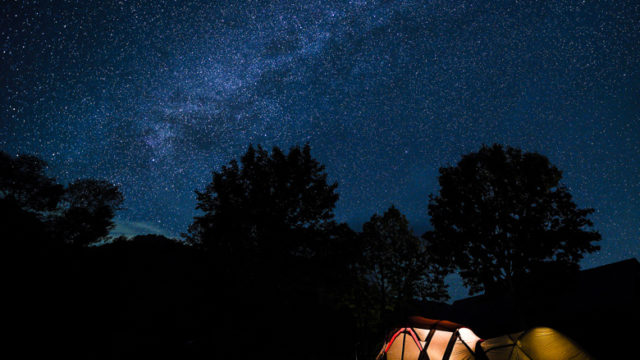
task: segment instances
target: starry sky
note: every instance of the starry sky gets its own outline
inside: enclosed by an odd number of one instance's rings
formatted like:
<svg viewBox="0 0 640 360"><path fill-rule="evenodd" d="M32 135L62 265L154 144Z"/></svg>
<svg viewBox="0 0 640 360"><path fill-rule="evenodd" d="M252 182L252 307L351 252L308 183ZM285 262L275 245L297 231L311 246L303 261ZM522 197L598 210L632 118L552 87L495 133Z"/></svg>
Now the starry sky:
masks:
<svg viewBox="0 0 640 360"><path fill-rule="evenodd" d="M244 152L250 143L284 148L309 142L314 156L325 165L330 178L338 182L340 197L335 215L357 229L374 213L380 213L393 203L406 214L417 233L429 229L426 207L429 194L437 192L437 168L454 165L463 154L478 150L482 144L501 143L546 155L560 170L578 206L597 209L592 218L603 237L601 252L586 257L582 266L591 267L640 255L640 1L327 1L26 1L2 1L0 35L0 150L39 155L50 164L50 173L64 183L80 177L104 178L120 185L127 202L118 217L118 233L163 233L174 237L185 231L195 213L195 189L201 189L211 180L210 173Z"/></svg>

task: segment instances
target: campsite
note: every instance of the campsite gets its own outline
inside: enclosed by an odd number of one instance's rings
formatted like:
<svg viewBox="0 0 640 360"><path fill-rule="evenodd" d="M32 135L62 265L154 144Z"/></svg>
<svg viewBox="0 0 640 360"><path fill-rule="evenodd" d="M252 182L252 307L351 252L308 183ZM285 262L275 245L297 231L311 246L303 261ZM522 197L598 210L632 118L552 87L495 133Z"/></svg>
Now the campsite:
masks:
<svg viewBox="0 0 640 360"><path fill-rule="evenodd" d="M528 294L529 299L519 303L520 308L515 308L513 299L505 296L496 297L478 296L459 300L450 305L438 303L421 304L409 312L417 313L464 322L465 326L448 321L433 320L413 316L397 323L402 328L394 328L391 336L387 338L377 359L423 359L428 358L420 355L423 348L431 359L610 359L633 358L633 352L623 347L611 346L619 341L632 342L634 337L633 332L610 332L593 330L612 328L623 329L638 319L638 290L640 278L640 264L635 258L624 261L580 272L572 281L564 280L554 286L536 287L536 294ZM436 333L443 339L440 343L429 341ZM526 317L527 328L523 330L521 317ZM474 331L482 335L483 339L479 338Z"/></svg>
<svg viewBox="0 0 640 360"><path fill-rule="evenodd" d="M324 216L336 201L335 186L327 183L321 166L310 156L309 147L292 148L287 156L277 147L270 153L260 147L250 148L240 162L223 169L199 196L203 216L196 217L184 239L173 239L158 235L108 237L112 219L123 198L115 186L96 180L81 180L65 186L44 174L45 163L34 157L12 157L2 153L3 187L0 216L5 230L5 263L19 270L9 283L12 311L8 320L14 329L15 340L31 358L48 352L64 354L68 358L187 358L234 357L240 351L247 357L277 356L281 358L365 358L382 360L467 359L580 359L628 357L631 349L611 344L631 342L635 333L603 329L622 329L638 320L637 304L640 285L640 267L636 258L580 271L574 261L539 262L535 257L528 258L529 271L515 271L503 280L477 283L485 293L449 303L444 278L460 255L447 253L438 240L440 223L420 237L413 233L405 216L393 205L381 215L376 214L357 232ZM596 252L590 242L599 240L599 235L580 226L567 239L582 240L581 248L568 246L563 252ZM469 282L481 279L482 271L470 272ZM480 151L502 152L503 148L497 145ZM523 236L520 246L529 247L529 234ZM484 252L481 259L473 258L464 261L480 261L495 254ZM575 210L574 216L588 216L588 210ZM507 148L516 162L519 151ZM307 189L313 189L313 197L306 197ZM552 226L546 236L555 236ZM546 251L557 252L557 244ZM433 212L439 201L433 199ZM28 346L36 340L41 346Z"/></svg>
<svg viewBox="0 0 640 360"><path fill-rule="evenodd" d="M640 1L631 0L0 0L0 254L6 359L126 360L159 359L200 360L236 359L319 360L579 360L640 359L637 348L640 291Z"/></svg>

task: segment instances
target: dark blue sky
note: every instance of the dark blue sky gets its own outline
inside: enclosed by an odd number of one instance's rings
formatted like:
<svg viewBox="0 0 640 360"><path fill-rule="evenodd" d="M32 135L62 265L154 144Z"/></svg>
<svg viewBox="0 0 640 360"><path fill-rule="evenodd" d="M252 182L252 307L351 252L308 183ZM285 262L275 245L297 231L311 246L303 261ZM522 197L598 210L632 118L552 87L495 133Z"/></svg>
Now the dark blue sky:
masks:
<svg viewBox="0 0 640 360"><path fill-rule="evenodd" d="M324 163L331 178L339 182L338 218L356 226L395 203L419 232L427 228L427 195L437 191L437 168L455 164L463 154L495 142L542 153L564 172L564 179L579 206L597 209L592 218L603 237L601 253L589 256L582 264L589 267L640 255L640 3L620 1L315 1L81 1L3 1L0 58L0 148L11 153L35 153L51 163L51 173L64 182L80 177L102 177L121 185L128 209L118 214L119 232L132 233L162 232L173 236L185 231L195 212L194 189L201 189L210 179L210 172L243 153L249 143L283 147L310 142L314 156Z"/></svg>

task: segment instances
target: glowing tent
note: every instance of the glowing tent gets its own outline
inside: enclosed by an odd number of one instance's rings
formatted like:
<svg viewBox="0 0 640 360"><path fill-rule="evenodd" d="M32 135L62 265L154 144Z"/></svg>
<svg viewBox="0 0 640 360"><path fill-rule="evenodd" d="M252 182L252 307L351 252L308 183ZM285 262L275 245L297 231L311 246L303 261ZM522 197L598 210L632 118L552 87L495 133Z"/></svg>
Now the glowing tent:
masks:
<svg viewBox="0 0 640 360"><path fill-rule="evenodd" d="M447 321L433 320L420 317L410 317L403 327L398 328L391 332L378 355L376 360L460 360L475 359L475 347L481 339L474 334L471 330L458 324Z"/></svg>
<svg viewBox="0 0 640 360"><path fill-rule="evenodd" d="M517 333L498 337L486 340L482 340L469 329L453 322L438 320L433 320L420 317L411 317L403 326L395 329L389 335L378 355L376 360L526 360L593 360L589 355L571 340L560 333L550 328L540 327Z"/></svg>
<svg viewBox="0 0 640 360"><path fill-rule="evenodd" d="M566 359L577 360L588 360L593 359L588 355L576 344L571 340L560 333L552 329L543 327L538 327L526 331L490 339L485 341L480 344L481 349L489 360L562 360Z"/></svg>

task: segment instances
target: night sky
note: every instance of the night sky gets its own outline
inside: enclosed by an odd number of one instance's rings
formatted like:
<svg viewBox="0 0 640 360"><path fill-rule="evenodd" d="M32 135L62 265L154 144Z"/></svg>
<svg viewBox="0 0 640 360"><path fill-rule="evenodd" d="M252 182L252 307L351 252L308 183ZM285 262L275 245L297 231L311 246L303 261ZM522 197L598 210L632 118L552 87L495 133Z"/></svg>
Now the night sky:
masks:
<svg viewBox="0 0 640 360"><path fill-rule="evenodd" d="M329 177L339 183L337 218L358 229L374 213L380 213L393 203L406 214L417 233L428 229L427 195L437 191L437 168L454 165L463 154L478 150L482 144L501 143L544 154L563 171L563 179L579 206L597 209L592 218L603 237L602 250L582 261L587 268L640 255L640 2L610 1L327 1L109 1L2 1L0 34L0 149L12 153L34 153L50 163L50 174L65 182L81 177L105 178L121 186L127 209L118 213L118 233L161 233L175 237L184 232L195 214L195 189L202 189L211 179L210 172L242 154L250 143L284 148L309 142L314 156L326 166Z"/></svg>

